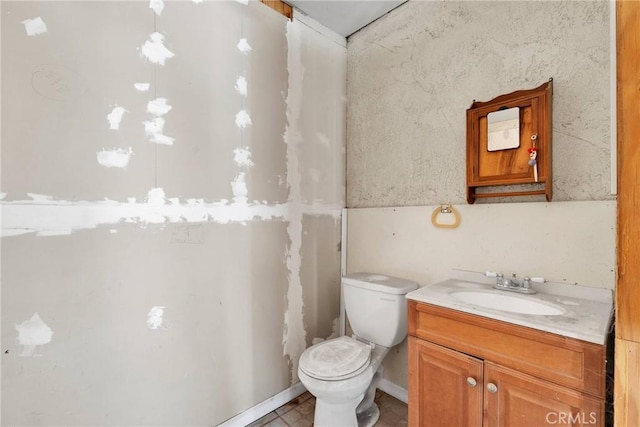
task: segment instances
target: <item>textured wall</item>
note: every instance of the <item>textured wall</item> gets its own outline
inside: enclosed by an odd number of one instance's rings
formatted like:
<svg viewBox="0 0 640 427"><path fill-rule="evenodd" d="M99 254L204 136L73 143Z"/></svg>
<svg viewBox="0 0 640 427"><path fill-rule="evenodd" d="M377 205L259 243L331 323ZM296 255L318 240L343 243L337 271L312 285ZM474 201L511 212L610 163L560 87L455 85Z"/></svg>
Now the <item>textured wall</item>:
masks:
<svg viewBox="0 0 640 427"><path fill-rule="evenodd" d="M347 186L347 206L352 207L399 206L465 202L465 112L473 100L486 101L505 93L535 87L552 77L554 81L553 116L553 158L554 200L601 200L610 198L610 128L609 3L605 1L583 2L498 2L410 1L389 14L350 37L348 47Z"/></svg>
<svg viewBox="0 0 640 427"><path fill-rule="evenodd" d="M312 338L331 336L339 307L341 212L345 196L344 178L346 49L297 21L291 22L259 2L166 2L158 15L145 2L55 2L2 2L2 425L85 426L216 425L290 387L297 378L297 360ZM156 42L149 56L144 47L156 31L164 36L164 48L175 55L166 57L164 65L151 61L164 51ZM239 111L248 113L252 124L236 121ZM125 109L116 127L111 126L118 108ZM247 92L238 91L238 77L245 77ZM161 97L171 109L160 113ZM245 38L252 51L237 47ZM147 92L133 85L148 82Z"/></svg>

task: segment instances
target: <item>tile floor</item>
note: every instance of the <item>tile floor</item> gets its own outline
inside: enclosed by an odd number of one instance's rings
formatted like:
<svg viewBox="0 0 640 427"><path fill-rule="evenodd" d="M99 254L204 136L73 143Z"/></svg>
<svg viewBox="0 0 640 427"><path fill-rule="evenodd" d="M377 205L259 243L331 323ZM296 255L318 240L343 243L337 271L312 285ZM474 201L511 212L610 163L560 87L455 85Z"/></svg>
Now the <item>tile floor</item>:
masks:
<svg viewBox="0 0 640 427"><path fill-rule="evenodd" d="M303 427L312 426L315 406L315 399L310 393L306 392L302 395L256 421L250 424L249 427ZM375 401L379 407L381 412L380 418L374 427L400 427L407 426L407 405L391 396L377 389Z"/></svg>

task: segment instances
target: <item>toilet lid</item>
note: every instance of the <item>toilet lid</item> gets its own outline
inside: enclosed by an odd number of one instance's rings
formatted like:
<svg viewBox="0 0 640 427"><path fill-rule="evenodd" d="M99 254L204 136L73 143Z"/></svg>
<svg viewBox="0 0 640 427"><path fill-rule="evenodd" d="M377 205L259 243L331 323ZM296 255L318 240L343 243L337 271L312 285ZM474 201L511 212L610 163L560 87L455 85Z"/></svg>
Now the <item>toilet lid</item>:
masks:
<svg viewBox="0 0 640 427"><path fill-rule="evenodd" d="M299 364L300 369L309 376L319 379L326 380L336 380L345 379L356 375L364 370L369 365L371 350L370 346L350 337L343 336L338 338L329 340L315 345L305 350L301 356Z"/></svg>

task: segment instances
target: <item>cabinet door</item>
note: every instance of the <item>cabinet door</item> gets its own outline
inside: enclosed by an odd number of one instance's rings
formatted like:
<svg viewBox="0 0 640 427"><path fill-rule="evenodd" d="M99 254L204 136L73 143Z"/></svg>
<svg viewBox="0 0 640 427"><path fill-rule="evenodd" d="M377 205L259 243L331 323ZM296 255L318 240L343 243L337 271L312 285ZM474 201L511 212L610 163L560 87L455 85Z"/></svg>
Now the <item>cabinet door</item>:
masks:
<svg viewBox="0 0 640 427"><path fill-rule="evenodd" d="M419 426L450 427L459 426L478 427L482 426L483 372L483 362L470 356L409 336L408 352L409 356L409 426Z"/></svg>
<svg viewBox="0 0 640 427"><path fill-rule="evenodd" d="M604 426L604 403L602 399L598 399L577 391L573 390L514 371L489 362L485 362L484 377L484 383L485 427L492 427L502 426L506 427L555 426Z"/></svg>

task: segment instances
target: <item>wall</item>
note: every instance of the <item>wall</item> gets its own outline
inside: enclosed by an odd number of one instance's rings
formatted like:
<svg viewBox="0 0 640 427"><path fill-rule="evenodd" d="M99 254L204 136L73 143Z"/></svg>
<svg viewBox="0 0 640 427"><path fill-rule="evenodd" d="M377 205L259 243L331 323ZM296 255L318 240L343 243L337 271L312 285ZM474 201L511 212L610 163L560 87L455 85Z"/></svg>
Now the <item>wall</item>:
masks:
<svg viewBox="0 0 640 427"><path fill-rule="evenodd" d="M466 111L474 100L485 101L516 90L533 88L553 77L553 192L555 201L610 199L610 126L609 3L605 1L582 2L437 2L410 1L349 38L348 51L347 206L352 207L427 205L442 203L465 203L465 139Z"/></svg>
<svg viewBox="0 0 640 427"><path fill-rule="evenodd" d="M451 229L434 227L430 220L433 211L441 206L397 207L348 209L347 263L349 272L373 272L411 279L422 286L448 279L451 269L503 272L506 276L516 272L518 276L541 276L551 281L573 283L587 286L613 289L615 281L615 233L616 203L611 201L579 201L581 202L454 205L461 218L459 228ZM385 379L404 388L407 387L407 364L406 343L390 351L385 362ZM450 215L440 214L437 219L441 222L452 222Z"/></svg>
<svg viewBox="0 0 640 427"><path fill-rule="evenodd" d="M297 381L297 358L313 338L331 336L339 307L340 215L344 202L345 48L297 21L291 22L258 2L2 2L2 425L215 425L278 393Z"/></svg>
<svg viewBox="0 0 640 427"><path fill-rule="evenodd" d="M609 2L432 2L410 1L348 39L347 191L348 227L347 267L349 272L367 270L410 278L423 285L446 279L451 268L546 276L550 279L613 289L615 281L615 202L611 192L611 132ZM554 82L553 109L553 203L545 203L534 197L502 203L490 199L466 206L465 173L465 114L474 99L482 101L516 90L534 88L553 76ZM406 344L402 344L386 360L386 379L405 388L407 383ZM430 220L432 211L442 203L452 203L463 216L459 229L434 229Z"/></svg>

